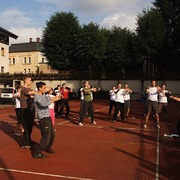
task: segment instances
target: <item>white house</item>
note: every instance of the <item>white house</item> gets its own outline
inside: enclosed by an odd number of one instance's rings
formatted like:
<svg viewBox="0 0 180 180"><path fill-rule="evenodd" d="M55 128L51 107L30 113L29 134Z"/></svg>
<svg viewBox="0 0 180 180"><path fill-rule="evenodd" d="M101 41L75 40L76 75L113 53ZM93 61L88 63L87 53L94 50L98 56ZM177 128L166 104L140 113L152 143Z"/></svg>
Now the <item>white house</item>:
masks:
<svg viewBox="0 0 180 180"><path fill-rule="evenodd" d="M9 72L9 39L10 37L16 39L18 38L18 36L1 27L0 28L0 75L1 73L5 73Z"/></svg>

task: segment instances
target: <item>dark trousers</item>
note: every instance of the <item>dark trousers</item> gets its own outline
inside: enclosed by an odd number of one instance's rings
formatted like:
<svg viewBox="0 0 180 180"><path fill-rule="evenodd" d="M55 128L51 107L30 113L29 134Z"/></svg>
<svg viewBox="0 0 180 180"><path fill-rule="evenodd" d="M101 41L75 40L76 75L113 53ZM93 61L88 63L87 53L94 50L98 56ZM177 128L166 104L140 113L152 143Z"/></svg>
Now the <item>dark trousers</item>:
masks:
<svg viewBox="0 0 180 180"><path fill-rule="evenodd" d="M88 111L91 118L91 122L95 121L94 120L94 114L93 101L88 102L84 101L83 104L82 112L80 116L79 122L83 122L85 116Z"/></svg>
<svg viewBox="0 0 180 180"><path fill-rule="evenodd" d="M80 106L79 117L81 117L83 112L83 106L84 100L81 99L80 102Z"/></svg>
<svg viewBox="0 0 180 180"><path fill-rule="evenodd" d="M34 152L37 153L42 153L42 151L47 150L45 149L51 148L52 144L53 145L55 137L54 129L52 123L52 121L50 117L45 117L41 119L40 118L39 125L41 132L41 137L39 145L39 148Z"/></svg>
<svg viewBox="0 0 180 180"><path fill-rule="evenodd" d="M70 111L69 100L70 99L61 99L60 105L60 109L58 114L61 115L62 115L64 109L64 105L66 108L66 112L65 116L68 116Z"/></svg>
<svg viewBox="0 0 180 180"><path fill-rule="evenodd" d="M115 107L115 101L110 100L109 109L109 110L108 114L111 115L112 109L114 105Z"/></svg>
<svg viewBox="0 0 180 180"><path fill-rule="evenodd" d="M57 100L59 101L55 101L55 106L54 111L57 116L58 114L61 100Z"/></svg>
<svg viewBox="0 0 180 180"><path fill-rule="evenodd" d="M124 103L116 102L115 103L115 110L113 118L115 121L117 118L118 113L120 110L121 115L120 113L121 117L121 120L124 120L125 119L124 114Z"/></svg>
<svg viewBox="0 0 180 180"><path fill-rule="evenodd" d="M22 118L21 109L19 108L15 108L16 115L17 119L17 124L20 124L18 125L22 124Z"/></svg>
<svg viewBox="0 0 180 180"><path fill-rule="evenodd" d="M32 110L28 108L21 108L22 121L22 125L24 129L22 144L22 146L30 145L31 143L31 135L34 122L34 118Z"/></svg>

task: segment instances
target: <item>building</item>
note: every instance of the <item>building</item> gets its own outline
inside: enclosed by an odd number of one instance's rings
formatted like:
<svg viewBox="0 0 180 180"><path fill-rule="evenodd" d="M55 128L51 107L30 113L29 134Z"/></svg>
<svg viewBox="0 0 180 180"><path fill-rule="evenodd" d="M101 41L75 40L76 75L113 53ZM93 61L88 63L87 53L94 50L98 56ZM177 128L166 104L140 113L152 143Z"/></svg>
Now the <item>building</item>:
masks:
<svg viewBox="0 0 180 180"><path fill-rule="evenodd" d="M36 42L35 40L33 43L32 38L29 38L29 42L28 43L24 43L12 44L9 48L9 73L13 74L16 73L21 73L25 74L32 73L36 74L37 73L56 73L58 72L54 70L46 63L48 62L45 56L43 56L41 43L40 42L40 38L36 38Z"/></svg>
<svg viewBox="0 0 180 180"><path fill-rule="evenodd" d="M18 38L18 36L1 27L0 28L0 52L1 50L0 55L0 73L5 73L9 72L9 39L10 37L16 39Z"/></svg>

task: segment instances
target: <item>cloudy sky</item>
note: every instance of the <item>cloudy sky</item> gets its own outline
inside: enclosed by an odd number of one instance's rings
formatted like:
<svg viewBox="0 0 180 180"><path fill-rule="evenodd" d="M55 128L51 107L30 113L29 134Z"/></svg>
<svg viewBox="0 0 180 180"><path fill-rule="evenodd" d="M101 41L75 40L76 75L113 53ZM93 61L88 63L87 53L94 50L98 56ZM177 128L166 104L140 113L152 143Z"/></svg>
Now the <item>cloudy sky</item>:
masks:
<svg viewBox="0 0 180 180"><path fill-rule="evenodd" d="M110 28L114 25L119 26L123 28L126 27L132 30L135 28L136 18L138 14L142 12L143 9L147 9L148 7L152 7L152 2L155 0L2 0L0 8L0 27L4 28L17 35L18 35L18 40L10 39L10 43L28 42L30 37L35 41L37 37L41 37L42 33L42 29L46 26L46 21L48 21L51 15L58 11L71 12L77 17L81 25L86 24L92 22L100 25L100 27Z"/></svg>

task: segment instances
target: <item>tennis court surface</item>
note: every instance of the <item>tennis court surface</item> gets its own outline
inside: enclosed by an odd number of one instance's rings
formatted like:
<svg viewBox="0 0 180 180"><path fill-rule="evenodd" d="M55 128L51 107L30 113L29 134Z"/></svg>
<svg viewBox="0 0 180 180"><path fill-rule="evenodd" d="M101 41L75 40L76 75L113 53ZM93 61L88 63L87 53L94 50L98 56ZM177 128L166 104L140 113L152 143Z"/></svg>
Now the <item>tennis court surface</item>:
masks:
<svg viewBox="0 0 180 180"><path fill-rule="evenodd" d="M178 180L180 172L180 138L163 137L167 133L177 133L176 128L176 124L180 116L180 103L174 102L169 102L169 121L165 121L162 113L160 117L160 124L161 128L157 130L156 123L154 116L150 118L148 128L144 129L143 125L145 118L143 114L145 106L143 102L131 101L130 117L123 122L119 121L113 124L112 117L108 115L109 101L95 100L94 103L95 117L96 125L90 124L90 120L87 116L84 121L84 126L78 126L78 115L80 104L79 100L70 101L70 119L66 121L63 117L55 121L56 136L53 148L56 152L52 154L43 153L48 156L47 159L33 159L31 154L38 144L40 139L40 131L38 125L34 125L32 134L33 146L30 150L20 148L21 137L14 136L14 132L16 123L16 118L14 106L0 107L0 178L3 180L21 180L19 179L30 180L73 179L82 180L94 179L101 180L117 180L121 179L130 180L149 180L153 179L168 180Z"/></svg>

